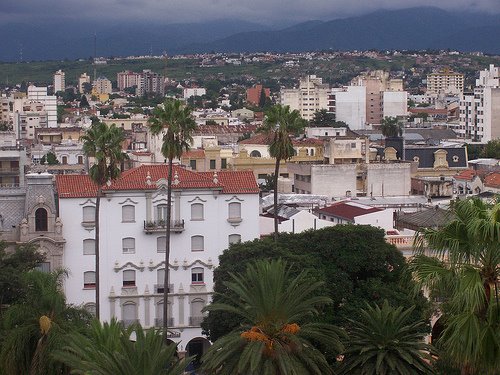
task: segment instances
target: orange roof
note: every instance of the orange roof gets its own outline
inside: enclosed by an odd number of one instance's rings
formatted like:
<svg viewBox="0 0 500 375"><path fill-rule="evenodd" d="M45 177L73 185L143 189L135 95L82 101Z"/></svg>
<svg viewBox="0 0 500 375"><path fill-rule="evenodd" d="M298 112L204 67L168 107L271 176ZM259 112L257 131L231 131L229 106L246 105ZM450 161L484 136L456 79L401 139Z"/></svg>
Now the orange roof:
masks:
<svg viewBox="0 0 500 375"><path fill-rule="evenodd" d="M484 185L489 187L500 188L500 172L492 172L486 176L484 181Z"/></svg>
<svg viewBox="0 0 500 375"><path fill-rule="evenodd" d="M173 171L179 181L174 187L176 189L217 189L222 190L222 193L258 193L259 191L255 178L252 172L234 172L230 171L218 173L218 181L214 182L213 177L213 173L199 173L188 170L174 164ZM143 165L125 172L109 186L106 186L102 189L106 191L127 190L157 190L157 181L161 179L166 179L168 167L166 163L157 165ZM56 187L60 198L72 198L95 197L97 190L97 185L93 183L88 175L58 175L56 178ZM149 179L150 184L146 183Z"/></svg>
<svg viewBox="0 0 500 375"><path fill-rule="evenodd" d="M193 149L183 153L182 157L183 159L187 158L198 159L203 159L205 156L205 151L202 149Z"/></svg>
<svg viewBox="0 0 500 375"><path fill-rule="evenodd" d="M476 172L474 170L468 169L467 169L454 176L455 179L472 181L475 176L476 176Z"/></svg>

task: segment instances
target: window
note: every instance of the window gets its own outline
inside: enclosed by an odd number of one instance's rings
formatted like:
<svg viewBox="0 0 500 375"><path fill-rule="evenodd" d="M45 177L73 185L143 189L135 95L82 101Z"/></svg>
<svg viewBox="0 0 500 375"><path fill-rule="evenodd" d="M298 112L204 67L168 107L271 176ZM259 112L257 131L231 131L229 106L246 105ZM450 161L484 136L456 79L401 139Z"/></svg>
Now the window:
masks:
<svg viewBox="0 0 500 375"><path fill-rule="evenodd" d="M164 253L166 250L166 238L165 236L161 236L157 238L157 252L162 253Z"/></svg>
<svg viewBox="0 0 500 375"><path fill-rule="evenodd" d="M67 156L62 156L62 164L65 165L68 163L68 160Z"/></svg>
<svg viewBox="0 0 500 375"><path fill-rule="evenodd" d="M93 206L85 206L87 207L83 207L83 222L89 223L95 221L95 207Z"/></svg>
<svg viewBox="0 0 500 375"><path fill-rule="evenodd" d="M167 214L167 204L157 205L157 221L166 220Z"/></svg>
<svg viewBox="0 0 500 375"><path fill-rule="evenodd" d="M96 280L94 271L88 271L84 272L84 288L95 288Z"/></svg>
<svg viewBox="0 0 500 375"><path fill-rule="evenodd" d="M95 303L88 303L84 305L84 309L88 312L93 316L95 317L96 315L96 307Z"/></svg>
<svg viewBox="0 0 500 375"><path fill-rule="evenodd" d="M198 236L192 236L191 239L191 251L203 251L204 249L204 237L202 236L196 235Z"/></svg>
<svg viewBox="0 0 500 375"><path fill-rule="evenodd" d="M83 164L83 156L80 155L76 158L78 158L78 164Z"/></svg>
<svg viewBox="0 0 500 375"><path fill-rule="evenodd" d="M210 159L210 169L216 169L216 160L214 159Z"/></svg>
<svg viewBox="0 0 500 375"><path fill-rule="evenodd" d="M47 225L48 227L47 211L43 208L38 208L35 212L35 231L46 231L48 230Z"/></svg>
<svg viewBox="0 0 500 375"><path fill-rule="evenodd" d="M164 287L165 269L163 268L157 270L157 283L155 286L155 293L163 293L164 291ZM169 277L169 284L170 286L168 292L171 293L173 284L171 284L170 274Z"/></svg>
<svg viewBox="0 0 500 375"><path fill-rule="evenodd" d="M250 154L251 157L259 157L259 158L261 157L261 153L257 150L253 150Z"/></svg>
<svg viewBox="0 0 500 375"><path fill-rule="evenodd" d="M203 204L199 203L195 203L191 205L191 220L203 220L204 218L204 209Z"/></svg>
<svg viewBox="0 0 500 375"><path fill-rule="evenodd" d="M122 320L125 326L129 326L137 321L137 306L134 302L128 301L129 302L125 302L122 306Z"/></svg>
<svg viewBox="0 0 500 375"><path fill-rule="evenodd" d="M190 161L190 166L192 170L196 170L197 166L197 161L192 159Z"/></svg>
<svg viewBox="0 0 500 375"><path fill-rule="evenodd" d="M195 284L203 284L204 282L204 272L203 268L199 267L195 267L197 268L192 268L192 283Z"/></svg>
<svg viewBox="0 0 500 375"><path fill-rule="evenodd" d="M36 269L42 272L46 272L47 273L51 271L50 262L41 262L43 263L39 263L36 267Z"/></svg>
<svg viewBox="0 0 500 375"><path fill-rule="evenodd" d="M199 326L201 323L203 319L203 315L202 310L205 306L205 301L200 298L196 298L191 301L190 306L191 311L190 320L189 324L192 326Z"/></svg>
<svg viewBox="0 0 500 375"><path fill-rule="evenodd" d="M123 287L135 287L135 278L136 274L135 270L126 270L124 271L123 272Z"/></svg>
<svg viewBox="0 0 500 375"><path fill-rule="evenodd" d="M229 245L241 242L241 235L239 234L230 234L228 238Z"/></svg>
<svg viewBox="0 0 500 375"><path fill-rule="evenodd" d="M83 242L83 255L95 255L95 240L93 239L84 239Z"/></svg>
<svg viewBox="0 0 500 375"><path fill-rule="evenodd" d="M134 254L135 252L135 238L123 238L122 241L122 245L123 253L126 254Z"/></svg>
<svg viewBox="0 0 500 375"><path fill-rule="evenodd" d="M227 169L227 160L226 158L222 158L221 161L221 169Z"/></svg>
<svg viewBox="0 0 500 375"><path fill-rule="evenodd" d="M135 206L131 205L126 205L122 206L122 222L135 222Z"/></svg>
<svg viewBox="0 0 500 375"><path fill-rule="evenodd" d="M237 222L241 221L241 203L237 202L231 202L233 203L229 203L228 207L229 209L228 216L228 220L233 222Z"/></svg>

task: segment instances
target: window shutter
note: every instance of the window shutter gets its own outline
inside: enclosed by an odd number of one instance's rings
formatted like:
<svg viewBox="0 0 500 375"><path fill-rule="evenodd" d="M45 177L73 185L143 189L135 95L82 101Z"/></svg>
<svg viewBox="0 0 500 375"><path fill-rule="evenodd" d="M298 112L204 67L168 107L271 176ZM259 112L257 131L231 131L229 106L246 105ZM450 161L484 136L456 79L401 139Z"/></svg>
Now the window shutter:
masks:
<svg viewBox="0 0 500 375"><path fill-rule="evenodd" d="M84 240L83 241L83 254L86 255L95 255L95 240L93 239L86 239Z"/></svg>
<svg viewBox="0 0 500 375"><path fill-rule="evenodd" d="M95 220L95 207L91 206L85 206L87 207L83 207L83 222L94 222Z"/></svg>
<svg viewBox="0 0 500 375"><path fill-rule="evenodd" d="M229 204L229 218L240 218L241 216L241 204L237 202L234 202Z"/></svg>
<svg viewBox="0 0 500 375"><path fill-rule="evenodd" d="M202 236L192 236L191 239L191 250L194 251L200 251L204 250L204 237Z"/></svg>
<svg viewBox="0 0 500 375"><path fill-rule="evenodd" d="M157 238L157 252L162 252L164 253L166 249L166 237L164 236L162 236Z"/></svg>
<svg viewBox="0 0 500 375"><path fill-rule="evenodd" d="M125 222L131 222L135 221L135 206L131 205L127 205L122 207L122 221Z"/></svg>
<svg viewBox="0 0 500 375"><path fill-rule="evenodd" d="M194 220L203 220L204 216L203 208L203 204L197 203L191 205L191 219Z"/></svg>
<svg viewBox="0 0 500 375"><path fill-rule="evenodd" d="M135 239L133 238L123 238L122 241L123 253L135 253Z"/></svg>

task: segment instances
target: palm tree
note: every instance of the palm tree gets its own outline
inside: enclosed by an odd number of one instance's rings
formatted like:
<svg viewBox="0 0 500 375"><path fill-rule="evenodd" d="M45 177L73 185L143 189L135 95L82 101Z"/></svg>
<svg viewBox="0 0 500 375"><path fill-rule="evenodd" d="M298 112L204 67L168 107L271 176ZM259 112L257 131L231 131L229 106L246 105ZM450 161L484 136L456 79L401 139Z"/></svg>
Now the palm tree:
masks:
<svg viewBox="0 0 500 375"><path fill-rule="evenodd" d="M114 123L110 126L102 122L98 122L93 124L81 138L83 142L83 150L87 157L93 157L95 161L89 171L89 175L92 180L97 186L95 217L95 281L96 303L96 318L100 319L100 240L99 236L100 232L99 219L100 215L100 202L104 185L118 178L121 172L120 167L121 163L129 157L122 151L122 144L125 139L122 128L117 128Z"/></svg>
<svg viewBox="0 0 500 375"><path fill-rule="evenodd" d="M135 325L125 328L114 318L111 322L102 324L97 320L93 320L90 331L85 334L74 332L68 335L62 348L54 353L54 357L71 368L73 374L90 375L112 374L117 375L182 375L187 365L187 360L178 360L175 355L177 349L176 345L164 345L162 332L154 329L143 330L140 325ZM136 337L132 340L131 335Z"/></svg>
<svg viewBox="0 0 500 375"><path fill-rule="evenodd" d="M343 334L341 330L329 324L313 322L314 316L319 314L317 307L331 303L330 298L317 294L322 283L311 280L307 270L292 278L290 267L280 260L275 261L259 261L250 265L243 275L231 275L232 281L224 284L235 294L233 298L226 303L209 305L206 309L210 311L225 311L239 315L242 321L240 326L227 335L217 340L202 358L202 370L209 374L288 375L311 374L331 374L332 371L322 352L315 348L315 342L340 352L342 348L340 338Z"/></svg>
<svg viewBox="0 0 500 375"><path fill-rule="evenodd" d="M500 273L500 202L490 206L477 199L470 199L454 203L451 210L455 218L442 229L424 229L417 233L418 254L411 263L411 270L420 287L424 287L433 295L445 297L445 302L439 307L445 327L438 343L446 353L462 370L462 374L492 374L500 367L500 309L498 291L498 284Z"/></svg>
<svg viewBox="0 0 500 375"><path fill-rule="evenodd" d="M193 141L192 135L196 128L196 124L191 114L191 110L188 106L183 107L181 102L177 100L167 100L153 110L153 115L150 119L150 128L153 135L163 134L162 154L168 161L167 190L166 234L164 292L163 330L165 343L168 343L168 309L167 309L169 277L170 241L171 233L171 208L173 160L182 156L183 152L189 149Z"/></svg>
<svg viewBox="0 0 500 375"><path fill-rule="evenodd" d="M265 121L262 126L258 131L268 135L270 139L269 150L270 155L276 159L275 165L274 180L274 237L277 242L278 234L278 193L277 189L278 185L279 171L281 161L290 159L294 154L293 144L290 136L294 134L297 135L302 131L307 124L305 120L300 117L300 113L296 110L290 111L289 106L283 106L278 104L270 108L266 115Z"/></svg>
<svg viewBox="0 0 500 375"><path fill-rule="evenodd" d="M340 374L379 375L405 375L432 374L433 370L429 362L432 348L423 341L423 330L425 326L424 322L411 322L411 316L414 306L403 311L403 307L393 308L385 300L382 307L369 305L361 311L360 320L349 320L351 326L341 366Z"/></svg>
<svg viewBox="0 0 500 375"><path fill-rule="evenodd" d="M66 304L65 297L61 290L62 278L67 274L63 271L57 271L50 273L45 273L38 271L32 271L24 275L27 287L26 292L19 302L12 305L6 310L2 320L3 325L2 342L0 353L0 367L3 371L2 374L28 374L32 375L59 374L68 373L65 365L51 357L52 352L61 347L63 339L69 332L76 332L85 330L91 322L91 315L84 310L71 307Z"/></svg>
<svg viewBox="0 0 500 375"><path fill-rule="evenodd" d="M386 137L390 137L392 138L401 136L403 132L403 128L401 123L400 123L396 117L385 117L381 122L381 128L380 126L381 131L385 138Z"/></svg>

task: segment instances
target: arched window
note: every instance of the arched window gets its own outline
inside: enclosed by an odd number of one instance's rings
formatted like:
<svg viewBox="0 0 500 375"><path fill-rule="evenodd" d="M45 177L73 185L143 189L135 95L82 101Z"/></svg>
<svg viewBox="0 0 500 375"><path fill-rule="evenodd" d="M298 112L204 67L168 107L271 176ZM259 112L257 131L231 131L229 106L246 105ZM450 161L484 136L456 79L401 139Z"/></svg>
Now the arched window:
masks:
<svg viewBox="0 0 500 375"><path fill-rule="evenodd" d="M240 222L241 220L241 203L237 202L233 202L228 204L228 221L231 222Z"/></svg>
<svg viewBox="0 0 500 375"><path fill-rule="evenodd" d="M87 271L85 272L84 273L84 288L95 288L96 282L95 272L93 271Z"/></svg>
<svg viewBox="0 0 500 375"><path fill-rule="evenodd" d="M155 326L160 328L163 324L163 322L164 300L160 300L156 305L156 311ZM168 301L167 306L168 322L168 326L170 327L174 325L174 321L172 307L172 303Z"/></svg>
<svg viewBox="0 0 500 375"><path fill-rule="evenodd" d="M83 242L83 255L95 255L95 240L93 239L84 239Z"/></svg>
<svg viewBox="0 0 500 375"><path fill-rule="evenodd" d="M135 206L131 205L125 205L123 206L122 207L122 222L134 222L135 220Z"/></svg>
<svg viewBox="0 0 500 375"><path fill-rule="evenodd" d="M203 315L202 310L205 306L206 304L204 300L199 298L197 298L192 300L190 305L191 309L190 322L189 322L191 326L199 326L201 323L203 319Z"/></svg>
<svg viewBox="0 0 500 375"><path fill-rule="evenodd" d="M38 208L35 212L35 231L47 231L48 229L48 224L47 211L43 208Z"/></svg>
<svg viewBox="0 0 500 375"><path fill-rule="evenodd" d="M166 238L165 236L161 236L157 238L157 252L162 253L164 253L166 250Z"/></svg>
<svg viewBox="0 0 500 375"><path fill-rule="evenodd" d="M241 241L241 235L239 234L230 234L228 238L229 245L236 243L242 242Z"/></svg>
<svg viewBox="0 0 500 375"><path fill-rule="evenodd" d="M124 271L123 272L123 287L135 287L136 285L136 274L135 270L126 270Z"/></svg>
<svg viewBox="0 0 500 375"><path fill-rule="evenodd" d="M196 268L192 268L192 283L195 284L203 284L204 282L204 269L200 267L194 267Z"/></svg>
<svg viewBox="0 0 500 375"><path fill-rule="evenodd" d="M64 165L68 164L68 157L66 156L62 156L62 164Z"/></svg>
<svg viewBox="0 0 500 375"><path fill-rule="evenodd" d="M195 203L191 205L191 220L203 220L204 218L204 209L203 204L199 203Z"/></svg>
<svg viewBox="0 0 500 375"><path fill-rule="evenodd" d="M257 150L253 150L250 154L251 157L256 157L260 158L261 157L261 153Z"/></svg>
<svg viewBox="0 0 500 375"><path fill-rule="evenodd" d="M78 157L78 164L83 164L83 157L84 156L80 155Z"/></svg>
<svg viewBox="0 0 500 375"><path fill-rule="evenodd" d="M197 235L191 237L191 250L194 251L203 251L204 249L204 237L199 235Z"/></svg>
<svg viewBox="0 0 500 375"><path fill-rule="evenodd" d="M124 254L134 254L135 252L135 238L129 237L122 239L122 249Z"/></svg>
<svg viewBox="0 0 500 375"><path fill-rule="evenodd" d="M84 309L88 312L93 316L95 317L96 315L96 307L95 303L88 303L84 305Z"/></svg>
<svg viewBox="0 0 500 375"><path fill-rule="evenodd" d="M87 206L83 207L83 222L86 223L91 223L95 221L95 207L93 206Z"/></svg>
<svg viewBox="0 0 500 375"><path fill-rule="evenodd" d="M136 303L129 301L130 302L125 302L122 306L122 320L125 327L127 327L131 325L132 324L137 322L137 307Z"/></svg>

